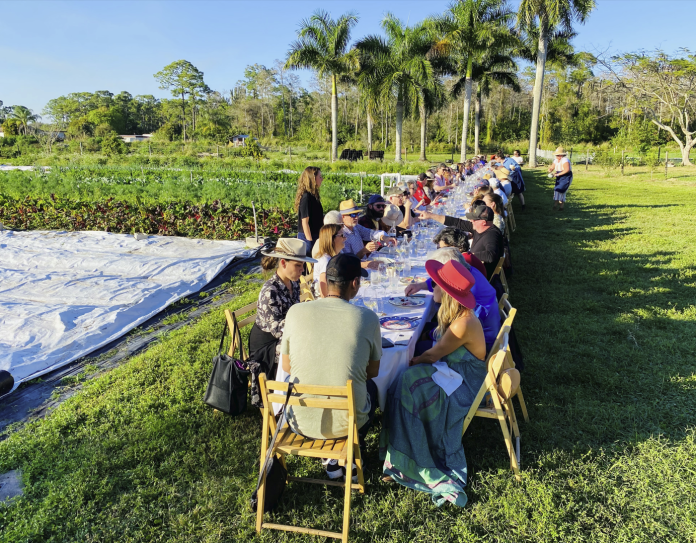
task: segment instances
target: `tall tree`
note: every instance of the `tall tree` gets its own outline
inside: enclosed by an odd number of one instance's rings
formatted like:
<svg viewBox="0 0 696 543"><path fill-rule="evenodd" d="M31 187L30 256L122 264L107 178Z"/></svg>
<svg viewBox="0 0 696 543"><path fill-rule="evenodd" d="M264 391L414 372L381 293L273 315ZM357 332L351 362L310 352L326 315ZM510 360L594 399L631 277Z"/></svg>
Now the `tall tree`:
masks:
<svg viewBox="0 0 696 543"><path fill-rule="evenodd" d="M24 106L19 105L17 106L12 106L12 111L10 115L11 118L15 119L19 122L21 127L23 127L25 136L28 132L28 127L29 123L34 122L40 119L40 116L33 113L33 111L28 108Z"/></svg>
<svg viewBox="0 0 696 543"><path fill-rule="evenodd" d="M508 7L506 0L460 0L453 3L444 15L435 19L434 24L441 36L435 47L437 54L448 56L451 60L451 73L465 79L465 93L460 162L466 161L466 148L473 83L473 73L474 65L494 50L508 50L517 40L511 29L513 14Z"/></svg>
<svg viewBox="0 0 696 543"><path fill-rule="evenodd" d="M338 78L356 71L358 67L357 54L354 50L349 50L350 32L358 21L358 16L350 12L334 21L326 11L318 10L307 20L303 20L298 31L298 40L291 44L286 63L287 69L312 69L318 72L319 77L330 76L331 80L331 119L332 145L331 156L333 162L339 157L337 153L338 143L337 139L338 97L337 88Z"/></svg>
<svg viewBox="0 0 696 543"><path fill-rule="evenodd" d="M419 98L423 90L433 89L435 85L435 78L432 66L427 56L433 43L428 27L424 24L408 27L392 14L387 14L382 23L386 36L386 40L378 36L369 36L359 41L355 46L361 51L361 55L370 59L371 67L374 71L370 79L373 87L372 92L386 100L396 95L396 132L395 143L396 149L395 158L397 162L401 161L402 137L404 114L419 103ZM422 114L426 115L426 108L422 107Z"/></svg>
<svg viewBox="0 0 696 543"><path fill-rule="evenodd" d="M185 60L178 60L166 66L159 72L154 75L160 85L161 89L169 90L175 98L180 99L181 113L181 119L184 141L186 141L186 105L187 97L195 97L201 93L208 93L210 90L204 81L204 74L189 62Z"/></svg>
<svg viewBox="0 0 696 543"><path fill-rule="evenodd" d="M536 152L538 140L539 118L546 62L547 58L549 41L557 30L572 32L574 19L583 24L596 4L594 0L521 0L518 15L518 27L523 31L531 28L538 27L538 38L536 60L536 74L533 95L532 120L530 130L529 167L536 167Z"/></svg>

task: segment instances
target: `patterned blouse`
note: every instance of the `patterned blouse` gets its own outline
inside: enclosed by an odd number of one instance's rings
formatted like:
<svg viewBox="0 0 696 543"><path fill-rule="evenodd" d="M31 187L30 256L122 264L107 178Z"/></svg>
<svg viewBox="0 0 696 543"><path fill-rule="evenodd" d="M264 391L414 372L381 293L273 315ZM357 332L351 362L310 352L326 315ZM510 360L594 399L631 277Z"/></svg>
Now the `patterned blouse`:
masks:
<svg viewBox="0 0 696 543"><path fill-rule="evenodd" d="M263 331L271 334L279 340L282 338L286 315L291 306L300 302L300 282L292 282L292 295L283 282L276 273L263 286L259 295L257 315L255 324ZM276 363L278 362L280 353L280 340L276 347Z"/></svg>

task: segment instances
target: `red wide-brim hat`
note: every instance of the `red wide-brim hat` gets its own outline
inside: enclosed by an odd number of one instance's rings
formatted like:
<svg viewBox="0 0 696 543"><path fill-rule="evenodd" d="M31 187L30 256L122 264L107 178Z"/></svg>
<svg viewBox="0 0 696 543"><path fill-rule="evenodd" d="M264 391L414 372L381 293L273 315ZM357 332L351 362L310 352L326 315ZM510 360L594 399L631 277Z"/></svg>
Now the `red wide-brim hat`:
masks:
<svg viewBox="0 0 696 543"><path fill-rule="evenodd" d="M465 307L473 310L476 306L476 301L471 289L475 283L475 279L469 270L459 262L455 260L451 260L444 264L436 260L428 260L425 264L426 271L433 281L458 302Z"/></svg>

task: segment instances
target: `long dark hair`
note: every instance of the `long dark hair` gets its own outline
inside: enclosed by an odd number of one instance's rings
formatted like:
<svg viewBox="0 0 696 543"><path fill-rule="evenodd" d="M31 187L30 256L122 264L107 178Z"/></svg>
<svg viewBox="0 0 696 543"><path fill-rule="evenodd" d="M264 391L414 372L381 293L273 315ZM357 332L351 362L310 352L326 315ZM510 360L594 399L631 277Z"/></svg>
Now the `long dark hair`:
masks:
<svg viewBox="0 0 696 543"><path fill-rule="evenodd" d="M316 178L320 173L321 171L319 167L309 166L302 173L298 181L298 185L294 205L296 213L299 209L300 202L305 192L312 194L320 202L320 197L319 188L316 184Z"/></svg>

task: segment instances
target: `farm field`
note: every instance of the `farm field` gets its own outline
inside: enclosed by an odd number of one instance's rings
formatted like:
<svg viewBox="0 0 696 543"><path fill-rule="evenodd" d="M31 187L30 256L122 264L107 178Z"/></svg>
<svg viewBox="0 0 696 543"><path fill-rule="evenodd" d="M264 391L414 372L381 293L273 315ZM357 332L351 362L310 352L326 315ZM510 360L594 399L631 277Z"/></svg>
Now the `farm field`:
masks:
<svg viewBox="0 0 696 543"><path fill-rule="evenodd" d="M522 213L515 202L517 229L511 240L514 273L510 280L511 301L518 310L515 326L526 364L522 379L531 421L522 425L522 483L513 481L497 423L476 419L463 439L470 470L467 508L434 507L428 496L381 482L375 430L368 437L366 495L354 495L351 516L351 541L413 542L424 541L564 542L693 541L696 533L696 498L693 481L696 470L696 214L694 168L673 168L668 179L646 168L627 169L625 176L596 167L587 172L578 168L565 211L551 212L552 182L539 170L527 173L527 209ZM12 505L0 505L0 542L127 541L317 541L308 536L279 532L256 534L248 500L256 482L261 420L253 408L237 419L214 413L201 402L222 321L220 309L201 318L189 328L171 334L115 370L86 381L82 389L45 419L8 431L0 445L0 471L22 469L26 494ZM290 483L276 520L335 530L340 527L342 491ZM2 198L52 200L46 189L0 178ZM234 310L256 299L261 283L242 276L228 287L239 294L227 307ZM322 466L309 460L292 459L290 471L322 478ZM115 195L90 188L79 200L94 205ZM77 202L66 184L60 198ZM166 197L147 193L149 206ZM120 195L137 210L138 198Z"/></svg>

